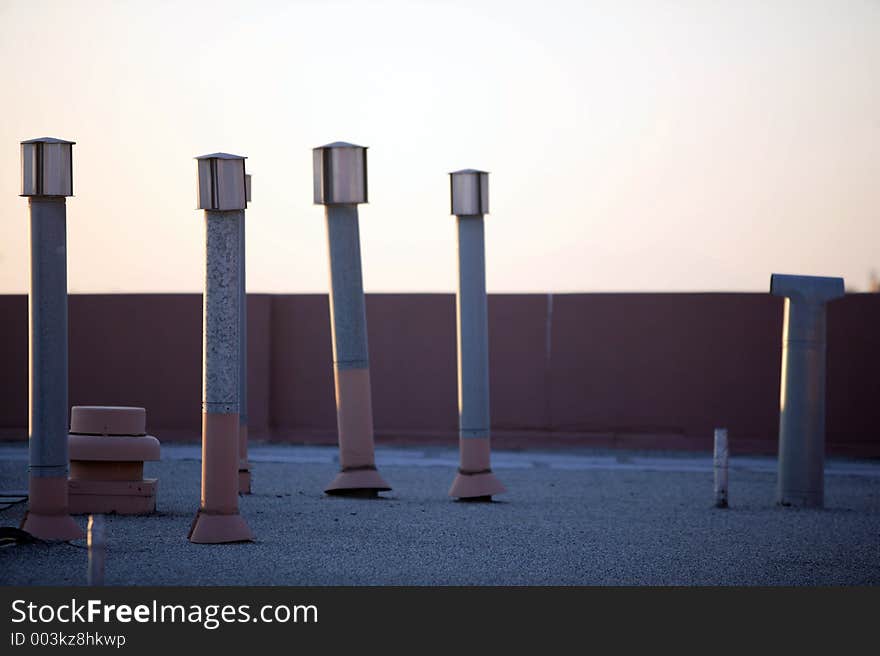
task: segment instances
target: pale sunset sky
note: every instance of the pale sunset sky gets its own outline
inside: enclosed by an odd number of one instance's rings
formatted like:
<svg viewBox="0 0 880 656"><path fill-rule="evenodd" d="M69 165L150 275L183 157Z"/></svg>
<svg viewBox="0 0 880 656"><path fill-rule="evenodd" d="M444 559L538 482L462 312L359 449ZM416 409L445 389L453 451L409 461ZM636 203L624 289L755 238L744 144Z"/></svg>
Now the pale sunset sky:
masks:
<svg viewBox="0 0 880 656"><path fill-rule="evenodd" d="M44 135L74 140L74 198L68 199L68 263L70 292L200 292L203 284L204 223L195 205L196 155L222 150L247 156L255 197L247 213L248 287L251 292L326 292L329 283L322 207L312 205L311 147L340 139L369 146L370 203L360 207L365 289L374 292L454 291L456 262L454 219L449 216L448 170L471 167L489 170L491 215L487 217L487 279L491 292L654 291L766 291L771 272L846 276L848 286L865 290L870 269L880 269L880 0L640 1L272 1L225 2L0 0L0 293L26 293L29 279L27 202L20 194L19 141Z"/></svg>

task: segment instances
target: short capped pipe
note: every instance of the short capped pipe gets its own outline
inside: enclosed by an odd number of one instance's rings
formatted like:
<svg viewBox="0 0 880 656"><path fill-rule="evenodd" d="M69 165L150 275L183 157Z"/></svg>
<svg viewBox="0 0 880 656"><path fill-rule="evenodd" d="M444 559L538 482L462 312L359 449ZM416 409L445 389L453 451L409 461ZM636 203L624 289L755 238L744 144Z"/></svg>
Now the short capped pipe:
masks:
<svg viewBox="0 0 880 656"><path fill-rule="evenodd" d="M782 366L780 386L780 418L777 503L786 506L822 507L824 503L825 392L826 344L826 306L828 302L845 295L844 280L840 278L772 274L770 292L785 299L782 344Z"/></svg>

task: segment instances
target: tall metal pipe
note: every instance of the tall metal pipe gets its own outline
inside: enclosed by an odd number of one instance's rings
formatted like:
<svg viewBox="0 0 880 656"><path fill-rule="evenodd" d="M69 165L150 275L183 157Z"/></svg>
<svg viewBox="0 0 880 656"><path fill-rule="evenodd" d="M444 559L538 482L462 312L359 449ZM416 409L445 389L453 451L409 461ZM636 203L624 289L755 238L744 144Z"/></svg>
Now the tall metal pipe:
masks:
<svg viewBox="0 0 880 656"><path fill-rule="evenodd" d="M825 390L826 350L826 303L845 295L843 278L805 276L772 274L770 294L785 297L782 355L777 502L785 506L822 507L824 503Z"/></svg>
<svg viewBox="0 0 880 656"><path fill-rule="evenodd" d="M245 205L244 157L217 153L198 158L199 174L199 208L205 210L206 262L203 304L203 392L202 415L202 477L200 506L188 537L195 543L222 543L252 540L253 534L239 513L238 494L240 407L240 267L240 241Z"/></svg>
<svg viewBox="0 0 880 656"><path fill-rule="evenodd" d="M506 491L502 483L495 477L490 465L490 426L488 324L485 261L484 213L488 213L488 173L471 169L450 173L452 214L456 216L458 240L457 331L460 468L449 491L450 496L462 499L490 501L492 496Z"/></svg>
<svg viewBox="0 0 880 656"><path fill-rule="evenodd" d="M314 149L314 202L325 206L330 272L330 308L333 349L333 360L341 470L324 491L329 494L370 496L392 489L378 472L375 463L372 408L365 303L363 288L357 203L367 202L366 148L343 142L337 142Z"/></svg>
<svg viewBox="0 0 880 656"><path fill-rule="evenodd" d="M51 138L22 141L22 196L29 197L31 264L31 275L29 297L29 507L21 528L41 539L68 540L82 538L85 534L69 515L67 418L68 398L68 320L66 232L66 196L72 196L72 142Z"/></svg>

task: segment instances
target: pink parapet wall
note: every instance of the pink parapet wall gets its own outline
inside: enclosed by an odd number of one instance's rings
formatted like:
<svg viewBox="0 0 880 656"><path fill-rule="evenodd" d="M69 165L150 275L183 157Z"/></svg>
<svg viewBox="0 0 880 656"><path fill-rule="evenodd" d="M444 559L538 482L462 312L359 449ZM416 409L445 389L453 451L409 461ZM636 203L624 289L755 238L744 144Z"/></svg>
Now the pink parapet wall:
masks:
<svg viewBox="0 0 880 656"><path fill-rule="evenodd" d="M777 453L783 300L764 293L608 294L554 294L550 306L548 294L489 294L488 303L492 441L494 448L587 445L647 448L685 448L712 452L714 427L725 426L731 434L730 454ZM197 294L70 295L70 404L133 404L149 408L151 430L163 440L198 439L201 366L201 296ZM366 294L374 423L378 442L391 438L398 444L457 443L455 303L453 294ZM266 440L335 442L337 421L327 295L249 295L249 433L251 441ZM880 294L849 294L828 308L826 434L828 454L880 458L880 377ZM0 296L0 357L6 373L0 380L0 438L25 440L28 432L28 340L27 295ZM133 375L118 376L121 361Z"/></svg>

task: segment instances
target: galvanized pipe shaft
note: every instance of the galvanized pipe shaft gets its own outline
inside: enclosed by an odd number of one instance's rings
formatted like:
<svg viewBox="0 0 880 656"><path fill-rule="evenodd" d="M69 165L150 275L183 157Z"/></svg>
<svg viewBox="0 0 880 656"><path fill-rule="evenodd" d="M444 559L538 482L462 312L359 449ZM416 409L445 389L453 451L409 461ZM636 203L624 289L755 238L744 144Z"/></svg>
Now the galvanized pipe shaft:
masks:
<svg viewBox="0 0 880 656"><path fill-rule="evenodd" d="M238 511L239 468L240 318L240 224L244 219L244 210L205 210L206 243L206 269L203 314L203 401L202 424L202 474L200 507L188 538L195 543L224 543L253 540L253 535Z"/></svg>
<svg viewBox="0 0 880 656"><path fill-rule="evenodd" d="M203 412L239 415L240 373L240 336L239 331L240 313L240 226L244 219L244 210L222 211L209 211L205 212L206 244L206 265L203 326Z"/></svg>
<svg viewBox="0 0 880 656"><path fill-rule="evenodd" d="M779 475L777 501L784 505L823 506L824 501L824 479L826 344L825 340L826 318L825 303L797 301L787 298L785 302L780 403Z"/></svg>
<svg viewBox="0 0 880 656"><path fill-rule="evenodd" d="M373 429L365 302L363 288L357 204L326 205L326 218L331 280L330 305L332 334L334 374L336 386L340 455L341 470L374 466Z"/></svg>
<svg viewBox="0 0 880 656"><path fill-rule="evenodd" d="M357 205L326 205L326 217L331 279L330 309L331 313L334 365L340 370L361 369L369 368L365 303L363 288L358 215Z"/></svg>
<svg viewBox="0 0 880 656"><path fill-rule="evenodd" d="M30 400L29 434L30 477L38 478L67 478L68 471L67 413L68 409L68 321L66 241L66 206L64 197L31 197L29 201L30 215L31 277L29 300L30 339L29 344Z"/></svg>
<svg viewBox="0 0 880 656"><path fill-rule="evenodd" d="M727 429L717 428L714 432L714 452L713 457L714 491L715 507L720 508L728 508L728 462L729 454Z"/></svg>
<svg viewBox="0 0 880 656"><path fill-rule="evenodd" d="M244 219L244 210L222 211L209 211L205 212L206 244L206 268L203 319L203 409L205 426L203 438L202 465L202 509L210 512L235 514L238 510L238 449L240 376L240 226Z"/></svg>
<svg viewBox="0 0 880 656"><path fill-rule="evenodd" d="M457 296L458 392L461 438L488 438L490 430L488 328L485 264L484 220L482 215L457 216L459 273Z"/></svg>

